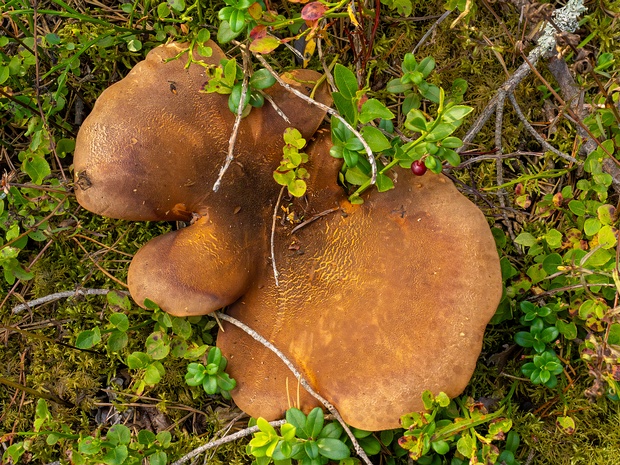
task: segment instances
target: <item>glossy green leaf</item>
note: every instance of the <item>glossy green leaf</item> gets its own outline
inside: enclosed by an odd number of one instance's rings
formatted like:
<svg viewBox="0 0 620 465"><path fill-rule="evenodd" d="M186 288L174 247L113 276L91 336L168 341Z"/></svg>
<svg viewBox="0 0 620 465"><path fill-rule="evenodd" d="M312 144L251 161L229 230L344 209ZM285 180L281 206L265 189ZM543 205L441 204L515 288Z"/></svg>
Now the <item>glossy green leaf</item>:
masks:
<svg viewBox="0 0 620 465"><path fill-rule="evenodd" d="M319 450L319 454L331 460L341 460L345 458L350 456L350 450L348 446L344 443L338 439L328 438L321 438L316 441Z"/></svg>
<svg viewBox="0 0 620 465"><path fill-rule="evenodd" d="M22 164L22 170L28 174L32 181L36 184L41 184L44 178L51 174L51 169L48 163L44 157L30 153L26 155L26 156Z"/></svg>
<svg viewBox="0 0 620 465"><path fill-rule="evenodd" d="M101 335L100 330L97 326L91 330L83 331L77 335L75 346L81 349L90 349L101 341Z"/></svg>
<svg viewBox="0 0 620 465"><path fill-rule="evenodd" d="M357 80L354 73L350 70L344 66L339 63L337 63L334 69L334 79L337 87L340 93L345 99L350 100L354 98L358 90Z"/></svg>
<svg viewBox="0 0 620 465"><path fill-rule="evenodd" d="M381 102L376 99L372 98L363 103L359 117L360 122L365 124L375 119L383 119L390 120L395 117L393 113Z"/></svg>
<svg viewBox="0 0 620 465"><path fill-rule="evenodd" d="M123 444L129 444L131 440L131 433L128 427L124 425L120 424L116 424L111 427L108 431L106 435L106 440L114 445Z"/></svg>
<svg viewBox="0 0 620 465"><path fill-rule="evenodd" d="M272 74L266 69L262 68L254 72L249 80L249 84L252 88L257 89L265 89L271 87L276 81Z"/></svg>
<svg viewBox="0 0 620 465"><path fill-rule="evenodd" d="M391 149L391 145L389 141L385 135L378 129L372 126L364 126L361 131L362 135L372 151L377 153L382 151Z"/></svg>
<svg viewBox="0 0 620 465"><path fill-rule="evenodd" d="M146 353L138 352L132 352L127 358L127 366L131 369L141 369L145 368L150 363L151 359Z"/></svg>

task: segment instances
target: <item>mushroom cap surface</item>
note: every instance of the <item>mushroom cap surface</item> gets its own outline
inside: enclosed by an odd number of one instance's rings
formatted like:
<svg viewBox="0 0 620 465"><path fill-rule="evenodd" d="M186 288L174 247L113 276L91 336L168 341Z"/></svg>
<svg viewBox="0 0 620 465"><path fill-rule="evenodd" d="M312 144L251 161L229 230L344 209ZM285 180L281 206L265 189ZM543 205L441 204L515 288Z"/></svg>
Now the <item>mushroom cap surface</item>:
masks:
<svg viewBox="0 0 620 465"><path fill-rule="evenodd" d="M276 244L279 287L275 285L270 265L265 267L241 299L226 312L244 322L279 348L297 367L317 392L334 404L348 425L372 431L399 427L400 415L424 409L420 396L424 390L456 396L467 386L480 352L485 327L496 310L502 291L501 271L493 237L483 213L457 190L445 176L428 173L419 178L408 172L399 172L395 190L368 196L363 205L351 206L336 185L336 174L329 156L329 142L325 136L309 150L314 179L332 179L332 189L326 186L311 193L306 218L339 205L341 209L311 223L291 235L289 226L277 229ZM273 353L230 324L224 323L224 331L218 335L217 343L229 361L227 372L238 381L232 396L239 407L251 415L271 419L281 418L286 409L296 404L298 385L290 371ZM318 404L306 392L301 395L301 409L308 410Z"/></svg>
<svg viewBox="0 0 620 465"><path fill-rule="evenodd" d="M164 310L179 316L205 314L232 303L244 293L262 256L271 210L280 189L271 176L282 157L284 129L293 126L309 139L325 116L325 111L309 104L277 84L265 91L291 122L286 122L267 101L262 108L254 109L241 121L235 146L233 162L224 176L219 191L215 193L212 189L227 154L235 116L228 108L228 95L202 92L208 79L204 67L194 64L186 68L186 57L172 59L188 47L184 44L173 43L155 48L120 81L103 92L78 133L74 161L77 199L82 206L100 215L131 220L193 220L191 226L156 238L141 248L134 258L129 269L128 284L133 297L141 306L146 297L158 303ZM321 74L310 70L294 70L281 76L289 84L308 95ZM214 54L204 62L216 66L225 55L214 42L209 42ZM326 105L332 102L324 84L317 89L315 98Z"/></svg>

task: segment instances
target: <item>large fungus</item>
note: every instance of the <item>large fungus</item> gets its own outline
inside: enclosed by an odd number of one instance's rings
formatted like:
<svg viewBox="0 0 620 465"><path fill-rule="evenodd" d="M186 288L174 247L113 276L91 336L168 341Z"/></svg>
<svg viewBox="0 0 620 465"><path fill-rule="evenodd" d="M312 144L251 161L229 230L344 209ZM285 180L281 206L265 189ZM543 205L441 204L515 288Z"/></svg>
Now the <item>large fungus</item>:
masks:
<svg viewBox="0 0 620 465"><path fill-rule="evenodd" d="M285 202L288 211L309 221L302 225L277 223L273 258L270 254L271 219L280 187L271 179L282 155L282 133L288 125L268 106L253 111L243 121L238 140L236 161L217 194L210 191L226 152L234 117L221 96L199 93L205 79L202 68L165 59L179 53L175 45L157 48L122 81L103 94L78 136L75 164L78 200L89 209L105 215L136 220L168 220L196 218L193 225L152 240L135 255L128 279L131 293L139 303L148 297L173 315L205 314L229 304L228 313L247 324L278 347L296 366L314 389L335 405L347 423L364 430L398 428L401 414L422 410L421 393L427 389L456 396L467 386L480 351L484 329L496 309L501 293L501 275L494 241L484 216L446 177L429 173L419 177L399 172L395 190L366 196L364 205L351 205L337 183L338 161L329 156L330 139L324 131L308 149L308 192L304 199ZM232 394L236 404L250 415L276 419L291 405L307 410L317 405L277 356L237 328L225 323L217 343L229 360L228 371L238 382ZM324 114L277 86L269 92L306 139L311 137ZM294 85L317 78L307 70L290 75ZM328 103L329 95L320 89L317 98ZM274 279L272 257L279 273L279 286ZM222 52L216 52L211 62L217 62Z"/></svg>

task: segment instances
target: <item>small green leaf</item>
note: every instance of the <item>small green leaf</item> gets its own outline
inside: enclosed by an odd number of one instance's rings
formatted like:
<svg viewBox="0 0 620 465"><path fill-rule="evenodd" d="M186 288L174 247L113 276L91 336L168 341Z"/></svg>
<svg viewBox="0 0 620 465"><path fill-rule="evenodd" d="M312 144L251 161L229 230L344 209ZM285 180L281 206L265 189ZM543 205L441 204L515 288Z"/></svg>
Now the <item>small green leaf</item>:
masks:
<svg viewBox="0 0 620 465"><path fill-rule="evenodd" d="M131 310L131 304L127 295L122 295L115 291L111 291L106 294L106 299L109 304L114 307L117 307L127 312Z"/></svg>
<svg viewBox="0 0 620 465"><path fill-rule="evenodd" d="M584 231L586 235L591 236L595 235L600 229L602 226L601 222L598 219L594 218L588 218L584 223Z"/></svg>
<svg viewBox="0 0 620 465"><path fill-rule="evenodd" d="M532 234L523 232L525 233L521 233L515 238L514 242L518 244L523 246L530 247L537 243L538 242L537 240Z"/></svg>
<svg viewBox="0 0 620 465"><path fill-rule="evenodd" d="M576 215L579 216L583 216L586 212L586 208L583 202L581 201L575 200L571 200L568 204L569 209Z"/></svg>
<svg viewBox="0 0 620 465"><path fill-rule="evenodd" d="M441 93L440 88L434 85L430 84L424 88L425 89L420 88L420 94L425 98L435 103L440 103L440 97Z"/></svg>
<svg viewBox="0 0 620 465"><path fill-rule="evenodd" d="M467 435L463 435L457 442L457 451L467 458L471 458L475 452L475 440L471 436Z"/></svg>
<svg viewBox="0 0 620 465"><path fill-rule="evenodd" d="M170 350L169 337L164 333L159 331L155 331L149 335L146 341L146 351L149 356L154 360L160 360L166 357Z"/></svg>
<svg viewBox="0 0 620 465"><path fill-rule="evenodd" d="M114 313L110 315L109 320L112 326L113 326L120 331L124 332L129 329L129 321L127 315L120 313Z"/></svg>
<svg viewBox="0 0 620 465"><path fill-rule="evenodd" d="M316 441L320 455L321 455L331 460L341 460L350 456L350 450L348 446L344 443L338 439L326 438L321 438Z"/></svg>
<svg viewBox="0 0 620 465"><path fill-rule="evenodd" d="M137 52L141 50L142 48L142 43L140 40L136 39L132 39L127 42L127 47L129 51L133 52Z"/></svg>
<svg viewBox="0 0 620 465"><path fill-rule="evenodd" d="M2 84L9 78L10 72L9 66L0 66L0 84Z"/></svg>
<svg viewBox="0 0 620 465"><path fill-rule="evenodd" d="M428 77L428 76L432 71L435 67L435 62L434 58L429 56L423 59L416 68L416 70L422 74L424 78Z"/></svg>
<svg viewBox="0 0 620 465"><path fill-rule="evenodd" d="M350 123L354 123L356 115L356 110L353 105L350 99L348 99L340 92L335 92L331 94L337 109L339 113Z"/></svg>
<svg viewBox="0 0 620 465"><path fill-rule="evenodd" d="M169 16L171 12L170 13L170 9L166 3L162 3L158 5L157 10L157 14L159 18L165 18Z"/></svg>
<svg viewBox="0 0 620 465"><path fill-rule="evenodd" d="M192 334L192 328L190 323L185 318L173 317L172 320L172 331L177 335L183 339L186 340L190 338Z"/></svg>
<svg viewBox="0 0 620 465"><path fill-rule="evenodd" d="M93 455L97 453L101 450L100 440L95 438L91 436L86 436L88 437L81 438L78 443L78 451L83 454L88 455Z"/></svg>
<svg viewBox="0 0 620 465"><path fill-rule="evenodd" d="M449 451L450 447L448 443L445 441L442 440L438 441L434 441L430 444L435 452L441 455L444 455Z"/></svg>
<svg viewBox="0 0 620 465"><path fill-rule="evenodd" d="M145 368L150 363L151 359L146 353L138 352L132 352L127 358L127 364L128 368L133 369L141 369Z"/></svg>
<svg viewBox="0 0 620 465"><path fill-rule="evenodd" d="M403 93L412 88L412 84L408 83L403 83L401 79L394 79L388 82L386 89L388 92L396 94L399 93Z"/></svg>
<svg viewBox="0 0 620 465"><path fill-rule="evenodd" d="M431 132L427 136L425 140L435 142L440 141L444 139L448 136L453 133L456 128L452 124L440 123L433 128Z"/></svg>
<svg viewBox="0 0 620 465"><path fill-rule="evenodd" d="M217 34L217 40L220 44L224 44L229 42L236 38L242 31L233 32L228 21L224 20L220 23Z"/></svg>
<svg viewBox="0 0 620 465"><path fill-rule="evenodd" d="M354 185L362 185L370 179L370 176L361 171L358 166L351 168L347 169L345 176L346 181ZM363 203L362 199L358 197L359 203ZM353 203L352 199L349 200Z"/></svg>
<svg viewBox="0 0 620 465"><path fill-rule="evenodd" d="M361 131L362 135L372 151L377 153L382 151L391 149L391 145L386 136L378 129L372 126L364 126Z"/></svg>
<svg viewBox="0 0 620 465"><path fill-rule="evenodd" d="M394 184L391 178L383 174L379 173L377 176L376 181L377 188L379 192L384 192L394 188Z"/></svg>
<svg viewBox="0 0 620 465"><path fill-rule="evenodd" d="M144 380L148 385L153 385L158 384L165 372L163 367L160 362L155 361L147 366L145 371Z"/></svg>
<svg viewBox="0 0 620 465"><path fill-rule="evenodd" d="M427 121L425 115L421 111L416 109L411 109L408 114L405 122L405 126L409 129L413 131L420 132L426 131L427 127Z"/></svg>
<svg viewBox="0 0 620 465"><path fill-rule="evenodd" d="M116 424L111 427L106 435L106 439L114 445L125 444L129 444L131 437L131 433L128 427L124 425L120 424Z"/></svg>
<svg viewBox="0 0 620 465"><path fill-rule="evenodd" d="M360 122L364 123L364 124L378 118L389 120L393 119L395 117L393 113L381 102L376 99L372 98L363 103L359 117Z"/></svg>
<svg viewBox="0 0 620 465"><path fill-rule="evenodd" d="M562 242L562 234L558 231L555 229L550 229L552 230L548 231L546 235L544 236L547 243L551 248L558 248L561 246Z"/></svg>
<svg viewBox="0 0 620 465"><path fill-rule="evenodd" d="M163 451L157 451L148 457L148 461L149 465L166 465L168 462L167 458L167 454Z"/></svg>
<svg viewBox="0 0 620 465"><path fill-rule="evenodd" d="M210 40L210 32L209 30L205 28L201 28L198 32L196 36L196 41L200 43L204 43Z"/></svg>
<svg viewBox="0 0 620 465"><path fill-rule="evenodd" d="M108 349L112 352L118 352L128 345L128 336L126 332L121 331L117 330L113 330L110 334L108 339L107 344Z"/></svg>
<svg viewBox="0 0 620 465"><path fill-rule="evenodd" d="M249 80L249 84L252 88L257 89L265 89L270 87L275 84L276 81L272 74L266 69L262 68L254 72Z"/></svg>
<svg viewBox="0 0 620 465"><path fill-rule="evenodd" d="M291 408L286 411L286 418L287 422L294 426L297 431L297 435L302 439L308 439L308 435L305 434L304 430L306 422L306 415L300 410L296 408Z"/></svg>
<svg viewBox="0 0 620 465"><path fill-rule="evenodd" d="M168 0L168 3L172 9L178 12L181 12L185 10L185 0Z"/></svg>
<svg viewBox="0 0 620 465"><path fill-rule="evenodd" d="M337 63L334 70L334 77L336 85L339 91L345 99L350 100L354 98L358 90L357 80L354 73L350 70L341 64Z"/></svg>
<svg viewBox="0 0 620 465"><path fill-rule="evenodd" d="M104 455L103 459L103 463L107 465L122 465L128 457L129 453L126 445L119 445L114 448L110 450Z"/></svg>
<svg viewBox="0 0 620 465"><path fill-rule="evenodd" d="M83 331L78 334L76 341L76 346L80 349L90 349L101 341L101 336L100 329L97 327L93 328L95 329Z"/></svg>
<svg viewBox="0 0 620 465"><path fill-rule="evenodd" d="M41 184L45 177L51 174L51 169L48 163L43 156L39 156L32 153L28 153L22 164L22 169L31 179L35 184Z"/></svg>
<svg viewBox="0 0 620 465"><path fill-rule="evenodd" d="M617 242L616 233L612 227L608 225L604 225L599 231L597 235L599 245L605 249L609 249L614 248Z"/></svg>
<svg viewBox="0 0 620 465"><path fill-rule="evenodd" d="M323 427L324 421L324 415L322 409L316 406L307 416L306 423L304 429L305 432L309 438L317 438Z"/></svg>
<svg viewBox="0 0 620 465"><path fill-rule="evenodd" d="M305 194L307 187L305 181L299 179L295 179L293 182L287 185L287 189L289 193L295 197L301 197Z"/></svg>
<svg viewBox="0 0 620 465"><path fill-rule="evenodd" d="M456 105L446 110L442 115L442 120L446 122L451 122L460 121L464 119L467 115L473 111L473 108L468 106L462 105Z"/></svg>

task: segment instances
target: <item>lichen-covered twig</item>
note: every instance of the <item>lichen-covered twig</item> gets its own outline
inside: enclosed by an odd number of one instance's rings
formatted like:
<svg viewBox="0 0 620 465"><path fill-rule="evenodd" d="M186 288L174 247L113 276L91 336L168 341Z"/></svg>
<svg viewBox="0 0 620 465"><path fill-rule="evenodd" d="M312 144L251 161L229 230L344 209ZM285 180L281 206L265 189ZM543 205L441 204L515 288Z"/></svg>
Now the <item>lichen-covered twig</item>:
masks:
<svg viewBox="0 0 620 465"><path fill-rule="evenodd" d="M22 312L24 310L30 309L43 304L65 298L69 298L84 295L106 295L111 291L108 289L77 289L73 291L67 291L55 293L18 305L12 309L12 313L15 314ZM124 291L115 290L118 292L123 293Z"/></svg>
<svg viewBox="0 0 620 465"><path fill-rule="evenodd" d="M527 77L538 62L540 58L544 57L554 50L556 43L556 36L557 32L554 26L550 25L546 26L542 35L537 41L538 45L529 53L524 61L514 73L498 90L496 94L489 102L487 106L472 125L462 140L464 144L459 151L463 151L467 145L471 143L476 135L477 135L493 113L503 104L505 99L508 94L514 92L514 89ZM555 10L552 15L555 24L564 31L571 32L577 29L579 16L585 9L582 0L569 0L565 7Z"/></svg>
<svg viewBox="0 0 620 465"><path fill-rule="evenodd" d="M325 407L341 425L351 440L357 454L362 461L367 465L372 465L372 463L360 445L350 429L334 406L330 402L315 391L303 377L290 360L275 346L251 328L235 318L220 312L214 312L219 318L232 324L240 329L270 350L287 366L304 389L311 395L324 405Z"/></svg>

